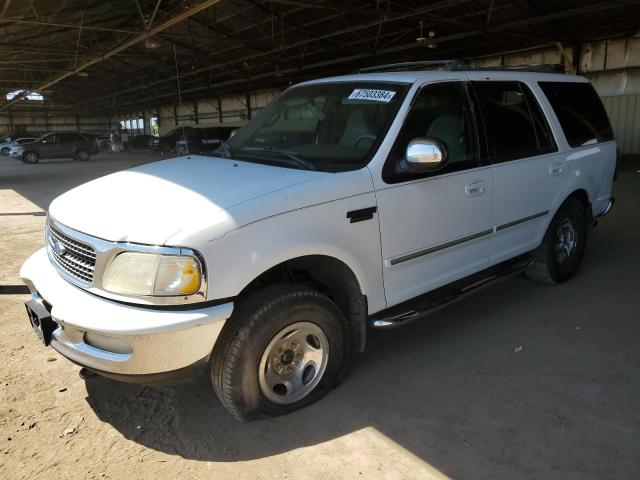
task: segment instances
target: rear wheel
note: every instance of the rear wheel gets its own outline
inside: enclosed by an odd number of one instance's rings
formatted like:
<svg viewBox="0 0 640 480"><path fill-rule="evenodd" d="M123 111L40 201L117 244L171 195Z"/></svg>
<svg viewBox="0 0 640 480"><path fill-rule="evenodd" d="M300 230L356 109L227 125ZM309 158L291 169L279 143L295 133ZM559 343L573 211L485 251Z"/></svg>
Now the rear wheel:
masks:
<svg viewBox="0 0 640 480"><path fill-rule="evenodd" d="M35 164L39 162L40 156L38 152L33 150L29 150L23 154L23 161L28 164Z"/></svg>
<svg viewBox="0 0 640 480"><path fill-rule="evenodd" d="M266 287L258 291L239 304L231 319L226 324L213 351L211 367L212 382L217 395L227 410L240 421L246 421L285 414L317 401L338 382L344 371L349 352L348 330L342 313L330 299L313 289L295 284L280 284Z"/></svg>
<svg viewBox="0 0 640 480"><path fill-rule="evenodd" d="M75 159L79 161L85 161L89 160L90 156L90 152L85 149L81 149L77 151L75 155Z"/></svg>
<svg viewBox="0 0 640 480"><path fill-rule="evenodd" d="M527 269L526 274L529 278L551 284L561 283L571 278L577 271L583 258L588 236L588 217L586 207L576 198L570 197L561 206L552 220L545 234L542 244L534 251L533 264Z"/></svg>

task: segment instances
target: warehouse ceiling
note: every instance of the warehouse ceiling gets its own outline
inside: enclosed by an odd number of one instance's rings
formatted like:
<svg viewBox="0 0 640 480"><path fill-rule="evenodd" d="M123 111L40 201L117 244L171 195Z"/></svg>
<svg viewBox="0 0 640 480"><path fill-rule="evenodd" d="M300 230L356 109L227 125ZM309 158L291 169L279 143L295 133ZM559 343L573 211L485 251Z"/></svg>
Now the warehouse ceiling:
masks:
<svg viewBox="0 0 640 480"><path fill-rule="evenodd" d="M0 94L0 109L22 110L35 102L22 98L32 90L44 94L46 107L90 111L120 111L190 99L214 97L224 93L239 93L274 87L279 88L307 78L351 72L361 67L399 61L473 57L560 42L573 47L591 39L638 33L640 22L640 2L636 0L439 0L430 1L390 0L353 1L345 0L0 0ZM17 90L24 92L7 102L5 95Z"/></svg>

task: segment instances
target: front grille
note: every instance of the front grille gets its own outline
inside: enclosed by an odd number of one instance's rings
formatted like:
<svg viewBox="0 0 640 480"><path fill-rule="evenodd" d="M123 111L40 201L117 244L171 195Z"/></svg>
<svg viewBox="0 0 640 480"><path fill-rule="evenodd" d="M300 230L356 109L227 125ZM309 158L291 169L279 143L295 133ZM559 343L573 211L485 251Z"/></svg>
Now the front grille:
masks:
<svg viewBox="0 0 640 480"><path fill-rule="evenodd" d="M48 249L51 258L56 266L67 274L81 281L89 284L92 282L96 263L96 254L94 248L86 244L72 238L58 230L50 224L48 224Z"/></svg>

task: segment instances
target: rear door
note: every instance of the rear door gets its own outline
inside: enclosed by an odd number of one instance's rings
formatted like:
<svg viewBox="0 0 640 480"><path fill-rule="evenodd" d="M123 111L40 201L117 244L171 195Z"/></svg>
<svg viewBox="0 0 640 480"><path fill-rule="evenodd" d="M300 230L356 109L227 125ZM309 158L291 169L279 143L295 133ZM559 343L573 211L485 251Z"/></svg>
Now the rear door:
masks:
<svg viewBox="0 0 640 480"><path fill-rule="evenodd" d="M376 190L379 211L382 251L384 262L384 280L388 306L394 305L485 268L488 261L492 230L493 181L491 167L482 162L471 100L466 81L453 80L426 84L416 95L382 172L385 185ZM408 144L411 140L425 137L436 139L445 145L447 164L440 171L418 174L407 173L400 168Z"/></svg>
<svg viewBox="0 0 640 480"><path fill-rule="evenodd" d="M532 89L524 82L483 80L472 82L480 107L494 179L494 194L493 225L495 230L488 264L495 264L531 250L539 245L549 220L564 191L564 186L567 180L567 170L563 156L559 153L547 119Z"/></svg>

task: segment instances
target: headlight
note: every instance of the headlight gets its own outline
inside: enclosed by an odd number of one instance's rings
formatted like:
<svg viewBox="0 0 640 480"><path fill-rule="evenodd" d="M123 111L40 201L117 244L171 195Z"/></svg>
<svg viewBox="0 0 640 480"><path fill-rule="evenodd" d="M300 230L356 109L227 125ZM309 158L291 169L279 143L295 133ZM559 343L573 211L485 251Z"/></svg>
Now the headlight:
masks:
<svg viewBox="0 0 640 480"><path fill-rule="evenodd" d="M124 252L119 254L110 262L105 271L102 281L102 287L106 290L113 293L127 295L160 296L187 296L198 292L201 286L203 273L199 261L194 257L182 255L167 255L137 252Z"/></svg>

